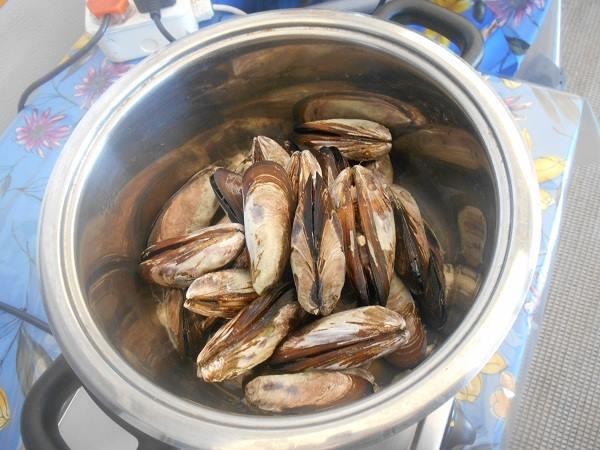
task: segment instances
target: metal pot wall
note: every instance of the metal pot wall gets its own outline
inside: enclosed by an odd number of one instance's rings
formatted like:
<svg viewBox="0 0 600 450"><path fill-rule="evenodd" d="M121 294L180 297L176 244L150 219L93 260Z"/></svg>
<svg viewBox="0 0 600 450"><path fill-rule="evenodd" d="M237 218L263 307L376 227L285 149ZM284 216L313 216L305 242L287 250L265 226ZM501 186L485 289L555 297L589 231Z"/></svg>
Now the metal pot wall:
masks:
<svg viewBox="0 0 600 450"><path fill-rule="evenodd" d="M187 447L236 448L322 448L376 440L416 422L448 399L483 366L512 326L529 284L537 257L540 215L530 159L508 110L480 76L462 60L411 31L374 18L326 11L297 10L254 15L219 25L180 41L134 68L95 104L73 133L50 180L41 221L40 262L46 306L52 327L68 362L94 397L122 420L164 442ZM194 369L178 360L156 316L153 296L137 274L137 265L153 219L164 201L192 174L210 162L248 148L251 137L259 133L282 139L293 128L292 106L311 93L358 88L416 103L438 122L470 130L480 142L474 149L480 167L475 171L411 159L399 175L414 186L417 198L433 198L439 192L439 220L432 214L432 227L447 236L447 247L458 245L452 230L457 206L470 198L486 215L488 236L481 269L482 283L477 294L445 333L436 351L417 368L371 397L325 412L288 417L257 416L243 413L218 390L196 378Z"/></svg>

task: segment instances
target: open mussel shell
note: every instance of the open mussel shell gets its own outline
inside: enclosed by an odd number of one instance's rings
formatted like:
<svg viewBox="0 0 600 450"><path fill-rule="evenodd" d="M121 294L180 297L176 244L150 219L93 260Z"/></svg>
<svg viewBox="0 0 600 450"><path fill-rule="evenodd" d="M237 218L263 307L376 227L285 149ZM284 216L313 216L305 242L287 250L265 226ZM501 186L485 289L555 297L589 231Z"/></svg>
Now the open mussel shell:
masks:
<svg viewBox="0 0 600 450"><path fill-rule="evenodd" d="M148 239L148 245L190 233L205 227L209 225L219 206L210 184L210 177L218 167L208 166L191 177L164 205L154 223Z"/></svg>
<svg viewBox="0 0 600 450"><path fill-rule="evenodd" d="M303 315L302 309L297 301L294 290L284 285L275 288L257 299L241 310L239 314L218 330L207 343L198 356L197 360L198 370L198 376L206 381L217 382L236 377L245 373L268 359L278 345L300 321Z"/></svg>
<svg viewBox="0 0 600 450"><path fill-rule="evenodd" d="M358 165L341 171L330 189L332 199L342 227L348 275L361 298L363 304L376 304L385 305L389 294L389 283L393 274L396 242L396 234L392 207L381 183L372 171Z"/></svg>
<svg viewBox="0 0 600 450"><path fill-rule="evenodd" d="M290 260L299 302L306 311L312 314L328 315L333 311L340 297L345 280L345 266L346 262L343 249L343 242L341 226L336 213L332 206L329 193L320 174L316 173L306 180L296 211L292 231L291 247L292 247Z"/></svg>
<svg viewBox="0 0 600 450"><path fill-rule="evenodd" d="M195 357L201 349L208 336L208 332L212 326L216 324L217 319L204 317L190 312L183 307L184 303L184 297L183 292L179 289L170 289L158 287L153 287L152 291L155 297L158 297L157 313L159 321L165 328L170 341L177 352L182 357Z"/></svg>
<svg viewBox="0 0 600 450"><path fill-rule="evenodd" d="M285 168L289 162L290 156L286 149L274 140L266 136L258 136L253 139L251 150L251 157L253 162L264 161L272 161L279 164Z"/></svg>
<svg viewBox="0 0 600 450"><path fill-rule="evenodd" d="M372 384L364 378L353 374L331 371L310 371L305 373L265 375L256 377L245 386L245 398L248 403L264 411L283 413L296 413L317 411L347 404L374 392Z"/></svg>
<svg viewBox="0 0 600 450"><path fill-rule="evenodd" d="M349 167L348 161L336 147L322 147L316 153L316 157L320 165L324 180L327 186L331 186L338 175L341 171Z"/></svg>
<svg viewBox="0 0 600 450"><path fill-rule="evenodd" d="M177 352L181 355L185 355L185 349L183 323L183 309L184 297L183 292L179 289L172 289L157 287L153 287L153 291L154 297L158 297L159 301L157 307L157 313L159 321L165 328L170 341ZM156 294L157 291L161 291L159 295Z"/></svg>
<svg viewBox="0 0 600 450"><path fill-rule="evenodd" d="M422 318L426 325L434 329L438 329L444 326L447 319L446 282L444 273L443 258L442 252L434 238L427 228L426 229L430 246L430 257L426 276L424 280L424 289L423 293L415 294L415 300Z"/></svg>
<svg viewBox="0 0 600 450"><path fill-rule="evenodd" d="M380 306L368 306L341 312L324 317L304 327L288 336L275 352L269 361L273 365L279 365L282 370L291 372L302 371L308 369L326 369L337 370L357 367L394 351L408 340L405 321L402 316L391 310Z"/></svg>
<svg viewBox="0 0 600 450"><path fill-rule="evenodd" d="M296 128L296 141L316 152L323 147L336 147L346 158L359 161L363 161L379 159L389 153L392 147L391 141L392 139L390 131L382 125L368 120L354 119L344 119L340 118L314 121L305 123Z"/></svg>
<svg viewBox="0 0 600 450"><path fill-rule="evenodd" d="M408 340L395 351L389 354L385 357L388 362L401 369L411 369L415 367L424 360L427 354L427 340L425 331L415 303L409 290L396 275L392 280L390 290L390 295L386 307L400 314L406 320L406 329L408 333Z"/></svg>
<svg viewBox="0 0 600 450"><path fill-rule="evenodd" d="M280 165L271 161L261 161L256 163L247 170L243 177L244 221L246 240L250 261L250 270L255 291L260 295L265 292L280 280L289 261L291 229L295 206L292 189L285 169Z"/></svg>
<svg viewBox="0 0 600 450"><path fill-rule="evenodd" d="M223 224L208 227L187 235L162 241L149 247L143 252L140 267L140 273L146 280L166 287L183 288L187 287L197 278L206 273L220 269L230 263L241 253L244 246L244 227L239 224Z"/></svg>
<svg viewBox="0 0 600 450"><path fill-rule="evenodd" d="M313 178L317 174L322 175L321 167L313 154L307 150L293 152L286 169L296 201L300 203L300 198L303 193L305 184L309 178Z"/></svg>
<svg viewBox="0 0 600 450"><path fill-rule="evenodd" d="M417 156L447 164L463 169L476 170L486 167L481 155L485 154L478 140L469 132L461 128L439 125L430 125L402 135L394 139L393 144L394 152Z"/></svg>
<svg viewBox="0 0 600 450"><path fill-rule="evenodd" d="M216 198L227 215L232 222L243 223L243 209L242 186L242 175L223 168L219 168L210 176L210 183Z"/></svg>
<svg viewBox="0 0 600 450"><path fill-rule="evenodd" d="M342 118L371 120L387 127L394 133L401 132L410 126L422 126L428 121L418 108L408 103L389 97L368 92L354 91L341 91L316 94L308 97L297 104L294 109L294 115L297 123L303 123L327 119Z"/></svg>
<svg viewBox="0 0 600 450"><path fill-rule="evenodd" d="M419 293L423 291L429 265L430 252L428 239L426 234L424 221L421 215L419 207L410 193L405 189L397 185L392 185L386 190L394 209L395 223L397 236L395 258L395 269L401 279L405 281L412 292Z"/></svg>
<svg viewBox="0 0 600 450"><path fill-rule="evenodd" d="M205 316L212 316L228 318L234 318L240 310L258 297L252 286L252 281L248 270L240 269L229 269L205 274L193 281L186 292L186 299L184 307L193 312Z"/></svg>

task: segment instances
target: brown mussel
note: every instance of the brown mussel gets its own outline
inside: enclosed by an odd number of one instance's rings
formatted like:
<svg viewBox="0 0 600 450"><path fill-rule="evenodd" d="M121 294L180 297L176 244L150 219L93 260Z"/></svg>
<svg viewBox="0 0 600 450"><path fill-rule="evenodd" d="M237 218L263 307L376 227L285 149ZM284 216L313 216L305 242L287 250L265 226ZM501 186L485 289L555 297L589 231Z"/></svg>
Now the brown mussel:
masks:
<svg viewBox="0 0 600 450"><path fill-rule="evenodd" d="M205 227L209 225L219 206L210 184L210 178L217 168L211 165L199 171L193 176L176 192L167 201L156 218L151 230L148 240L148 245L187 234Z"/></svg>
<svg viewBox="0 0 600 450"><path fill-rule="evenodd" d="M320 174L315 172L306 181L302 188L303 193L299 198L292 230L290 261L298 296L298 301L306 311L312 314L326 315L331 313L339 300L345 279L345 266L346 262L343 249L343 242L341 226L336 212L333 207L328 190Z"/></svg>
<svg viewBox="0 0 600 450"><path fill-rule="evenodd" d="M227 169L219 168L210 176L210 183L213 190L214 194L220 205L227 215L230 221L243 224L243 210L242 187L242 175L234 172Z"/></svg>
<svg viewBox="0 0 600 450"><path fill-rule="evenodd" d="M463 169L476 170L485 166L482 160L483 150L479 142L470 132L456 127L439 125L433 125L420 128L396 138L393 143L394 152L398 152L421 157L447 164Z"/></svg>
<svg viewBox="0 0 600 450"><path fill-rule="evenodd" d="M159 290L162 292L157 308L158 319L165 328L170 341L177 352L182 357L195 357L201 349L207 337L209 330L216 324L218 319L205 317L193 313L183 308L184 300L183 292L178 289L170 289L158 287L154 287L153 291Z"/></svg>
<svg viewBox="0 0 600 450"><path fill-rule="evenodd" d="M369 92L353 91L320 93L308 97L295 106L295 118L300 123L343 117L349 119L361 119L374 121L397 133L404 131L408 127L416 127L424 125L427 120L420 110L413 105L390 97Z"/></svg>
<svg viewBox="0 0 600 450"><path fill-rule="evenodd" d="M427 354L427 342L425 330L415 303L411 294L408 289L396 275L391 281L390 294L386 307L400 314L406 320L406 329L408 333L408 340L395 351L389 354L385 357L388 362L401 369L411 369L415 367L424 360Z"/></svg>
<svg viewBox="0 0 600 450"><path fill-rule="evenodd" d="M188 286L197 278L206 273L220 269L230 263L241 253L244 246L244 227L239 224L223 224L205 228L187 235L162 241L149 247L143 252L140 270L142 277L149 281L166 287L183 288Z"/></svg>
<svg viewBox="0 0 600 450"><path fill-rule="evenodd" d="M363 304L374 304L385 305L389 292L389 284L393 273L396 236L392 206L377 176L370 170L358 165L341 171L329 190L342 227L348 276L358 292Z"/></svg>
<svg viewBox="0 0 600 450"><path fill-rule="evenodd" d="M301 320L303 314L302 309L298 303L293 289L286 285L282 285L274 288L251 303L239 312L237 316L225 324L214 334L201 351L197 358L198 376L209 382L218 382L228 379L234 378L247 372L254 367L269 359L276 347Z"/></svg>
<svg viewBox="0 0 600 450"><path fill-rule="evenodd" d="M309 122L303 124L296 128L296 139L298 143L316 151L323 147L335 147L347 158L352 160L363 161L373 160L381 158L389 153L392 147L391 141L392 139L390 131L384 126L372 121L359 119L328 119Z"/></svg>
<svg viewBox="0 0 600 450"><path fill-rule="evenodd" d="M280 280L289 261L291 229L295 206L292 189L288 176L284 168L280 165L271 161L261 161L252 165L245 173L243 177L244 220L246 243L250 261L250 269L254 290L260 295L273 286Z"/></svg>
<svg viewBox="0 0 600 450"><path fill-rule="evenodd" d="M245 386L245 398L248 403L264 411L283 413L297 413L308 411L322 410L350 403L363 397L373 392L373 385L363 377L348 373L332 371L311 371L302 373L265 375L256 377Z"/></svg>
<svg viewBox="0 0 600 450"><path fill-rule="evenodd" d="M425 225L418 206L411 194L405 189L397 185L392 185L387 188L387 193L393 205L397 237L395 259L395 269L401 279L405 281L412 292L421 293L424 289L424 281L427 276L430 255L429 244L425 230Z"/></svg>
<svg viewBox="0 0 600 450"><path fill-rule="evenodd" d="M251 150L251 157L253 162L264 161L272 161L279 164L285 168L289 162L290 156L286 149L279 144L274 140L266 136L258 136L253 139Z"/></svg>
<svg viewBox="0 0 600 450"><path fill-rule="evenodd" d="M269 362L284 371L295 372L310 369L321 369L339 370L360 366L394 351L406 343L409 337L406 328L406 323L402 316L391 310L380 306L367 306L341 312L324 317L309 324L288 336L273 354Z"/></svg>
<svg viewBox="0 0 600 450"><path fill-rule="evenodd" d="M240 310L258 297L252 286L252 282L249 271L244 269L228 269L205 274L194 280L187 290L184 307L192 312L206 316L212 316L228 318L234 318Z"/></svg>
<svg viewBox="0 0 600 450"><path fill-rule="evenodd" d="M322 174L327 186L331 186L338 175L341 171L349 167L348 161L336 147L323 147L316 153L316 157L321 167Z"/></svg>

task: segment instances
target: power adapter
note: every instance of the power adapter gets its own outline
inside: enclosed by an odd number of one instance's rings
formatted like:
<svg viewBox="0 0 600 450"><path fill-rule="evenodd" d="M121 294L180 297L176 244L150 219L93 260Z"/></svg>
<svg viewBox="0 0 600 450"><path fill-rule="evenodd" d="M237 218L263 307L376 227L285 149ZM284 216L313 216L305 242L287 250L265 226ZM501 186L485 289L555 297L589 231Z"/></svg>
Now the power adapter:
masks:
<svg viewBox="0 0 600 450"><path fill-rule="evenodd" d="M113 15L111 23L98 45L106 55L108 59L114 62L122 62L147 56L168 45L169 41L161 34L150 16L150 12L160 11L161 21L165 28L176 40L193 33L199 29L198 22L211 19L214 14L210 0L134 0L133 2L129 2L123 13L118 15ZM86 7L85 25L86 31L91 34L95 34L101 24L101 19Z"/></svg>

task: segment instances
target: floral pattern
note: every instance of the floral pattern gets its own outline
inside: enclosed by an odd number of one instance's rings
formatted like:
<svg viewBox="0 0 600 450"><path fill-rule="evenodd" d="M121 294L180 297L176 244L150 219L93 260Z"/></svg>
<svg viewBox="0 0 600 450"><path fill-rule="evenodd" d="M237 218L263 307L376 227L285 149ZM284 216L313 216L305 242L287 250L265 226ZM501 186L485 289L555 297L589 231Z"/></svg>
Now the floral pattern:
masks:
<svg viewBox="0 0 600 450"><path fill-rule="evenodd" d="M87 109L130 65L109 63L99 51L95 51L36 91L30 99L30 104L0 138L0 246L3 250L0 254L0 301L5 302L41 320L46 320L36 266L37 231L41 202L46 184L64 143ZM509 417L511 402L518 389L527 339L539 313L543 290L548 280L549 255L553 253L562 197L569 171L570 153L575 141L582 104L579 98L567 94L549 91L517 82L490 77L489 82L518 117L523 139L536 162L536 174L540 187L540 201L543 208L543 241L534 281L518 319L502 345L484 368L456 397L457 415L452 424L468 423L474 431L464 442L464 448L495 448L501 445L505 421ZM21 446L19 419L25 396L36 379L60 351L52 336L12 315L0 311L0 449L15 449ZM518 66L519 57L509 49L507 37L515 37L531 43L536 32L550 1L527 2L531 8L521 13L517 30L517 12L500 13L490 6L501 0L486 0L483 18L474 17L475 0L435 0L440 4L462 14L481 28L487 36L486 55L480 69L491 73L511 75ZM247 2L251 11L264 2ZM291 0L281 6L291 7L297 5ZM210 23L219 22L223 17L218 15ZM77 44L85 45L86 37Z"/></svg>
<svg viewBox="0 0 600 450"><path fill-rule="evenodd" d="M487 5L492 11L496 17L500 26L503 26L509 23L513 26L518 27L524 19L526 17L533 19L534 8L539 10L544 8L544 0L487 0Z"/></svg>
<svg viewBox="0 0 600 450"><path fill-rule="evenodd" d="M70 131L70 126L66 125L61 125L66 116L63 114L52 115L51 108L40 114L38 110L34 108L31 113L24 117L24 126L16 127L16 137L17 143L23 146L29 152L34 151L42 158L44 158L44 149L49 150L54 149L60 146L62 139L68 135Z"/></svg>
<svg viewBox="0 0 600 450"><path fill-rule="evenodd" d="M121 76L131 68L130 64L112 63L106 59L102 61L99 67L93 67L89 68L87 73L80 83L75 86L74 97L82 97L82 102L81 107L88 109L101 94Z"/></svg>

